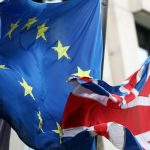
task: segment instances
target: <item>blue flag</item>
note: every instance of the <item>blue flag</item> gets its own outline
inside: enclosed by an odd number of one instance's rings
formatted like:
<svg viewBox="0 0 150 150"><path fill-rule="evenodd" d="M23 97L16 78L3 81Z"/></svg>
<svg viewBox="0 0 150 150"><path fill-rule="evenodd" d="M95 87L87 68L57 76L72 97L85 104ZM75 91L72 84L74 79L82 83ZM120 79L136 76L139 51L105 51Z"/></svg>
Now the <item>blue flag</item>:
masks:
<svg viewBox="0 0 150 150"><path fill-rule="evenodd" d="M90 150L92 147L93 140L84 138L82 141L77 139L72 144L62 144L62 138L61 119L68 96L73 87L66 82L68 77L72 75L88 77L100 78L102 61L102 40L101 31L100 8L100 0L72 0L62 3L49 4L43 3L37 3L30 0L9 0L8 2L0 4L1 28L2 32L0 42L0 117L4 118L15 130L24 143L35 149L50 150L57 149L68 149L64 146L67 146L69 150L76 149L75 144L79 148Z"/></svg>

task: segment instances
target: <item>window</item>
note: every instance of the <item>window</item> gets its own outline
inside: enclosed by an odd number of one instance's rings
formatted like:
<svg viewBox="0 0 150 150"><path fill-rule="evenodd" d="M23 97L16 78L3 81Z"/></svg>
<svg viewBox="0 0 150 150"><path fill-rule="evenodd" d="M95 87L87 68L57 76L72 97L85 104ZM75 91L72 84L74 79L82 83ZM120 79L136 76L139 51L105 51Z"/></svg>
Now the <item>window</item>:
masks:
<svg viewBox="0 0 150 150"><path fill-rule="evenodd" d="M137 32L138 41L140 48L147 50L149 56L150 54L150 29L147 28L139 24L136 24L136 28Z"/></svg>

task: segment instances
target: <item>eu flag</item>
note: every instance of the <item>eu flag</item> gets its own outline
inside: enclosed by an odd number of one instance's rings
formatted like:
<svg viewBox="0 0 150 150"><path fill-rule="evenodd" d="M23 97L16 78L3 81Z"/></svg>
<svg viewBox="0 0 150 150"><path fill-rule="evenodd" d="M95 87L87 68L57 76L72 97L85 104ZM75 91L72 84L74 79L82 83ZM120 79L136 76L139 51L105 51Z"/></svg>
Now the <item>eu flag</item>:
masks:
<svg viewBox="0 0 150 150"><path fill-rule="evenodd" d="M43 150L64 149L86 149L86 150L91 149L90 145L92 140L85 137L82 141L75 138L76 143L68 144L62 144L62 138L61 119L68 95L72 88L73 87L66 82L69 76L72 75L83 77L87 77L100 78L101 71L100 69L102 62L102 46L100 8L100 0L72 0L62 3L49 4L43 3L37 3L30 0L10 0L0 4L1 29L0 50L0 117L4 119L12 126L19 136L26 144L35 149Z"/></svg>

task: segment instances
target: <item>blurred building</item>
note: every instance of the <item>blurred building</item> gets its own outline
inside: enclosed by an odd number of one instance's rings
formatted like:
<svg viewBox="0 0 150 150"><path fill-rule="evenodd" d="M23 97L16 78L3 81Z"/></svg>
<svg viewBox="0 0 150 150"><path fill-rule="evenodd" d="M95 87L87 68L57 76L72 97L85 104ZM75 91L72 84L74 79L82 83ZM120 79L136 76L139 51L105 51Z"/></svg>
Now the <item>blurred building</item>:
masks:
<svg viewBox="0 0 150 150"><path fill-rule="evenodd" d="M107 31L106 48L105 53L104 76L104 80L113 85L121 83L122 81L128 77L141 66L144 61L148 56L150 53L150 1L146 0L109 0L108 20ZM104 150L116 150L108 141L103 139L104 141ZM102 150L101 145L99 149L100 150Z"/></svg>
<svg viewBox="0 0 150 150"><path fill-rule="evenodd" d="M132 74L144 61L150 53L150 0L109 0L108 20L107 31L106 48L105 52L104 75L104 80L113 85L117 84L121 82L126 78ZM24 150L24 145L18 138L13 130L12 132L10 150ZM99 144L98 150L116 150L108 141L103 138L103 144Z"/></svg>

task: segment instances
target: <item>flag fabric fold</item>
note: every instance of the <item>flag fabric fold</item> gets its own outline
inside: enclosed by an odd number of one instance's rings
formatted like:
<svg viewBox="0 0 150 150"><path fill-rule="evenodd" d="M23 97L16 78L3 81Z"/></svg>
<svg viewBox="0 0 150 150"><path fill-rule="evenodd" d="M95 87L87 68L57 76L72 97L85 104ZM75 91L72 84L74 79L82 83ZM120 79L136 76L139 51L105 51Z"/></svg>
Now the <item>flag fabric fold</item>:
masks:
<svg viewBox="0 0 150 150"><path fill-rule="evenodd" d="M103 54L102 47L101 26L100 7L100 0L72 0L61 3L37 3L30 0L6 0L5 3L0 3L0 14L1 22L0 26L1 30L0 49L0 117L6 120L17 133L24 143L34 149L43 150L64 149L64 144L62 144L62 129L61 125L62 121L62 116L68 95L72 89L72 86L68 85L66 81L69 76L73 74L75 75L99 78L101 73L100 67L102 64L102 58ZM85 141L74 140L77 142L72 141L73 145L67 144L69 150L74 149L74 144L78 147L83 147L87 150L93 150L93 138L85 138ZM90 143L86 146L85 142Z"/></svg>
<svg viewBox="0 0 150 150"><path fill-rule="evenodd" d="M100 135L104 136L110 140L118 149L123 149L127 150L134 149L141 149L150 150L150 120L149 122L150 107L150 56L141 68L121 84L116 86L111 86L104 82L104 81L87 78L72 77L68 80L73 83L75 87L68 99L64 113L62 126L64 139L69 140L77 135L82 132L90 132L94 135Z"/></svg>

